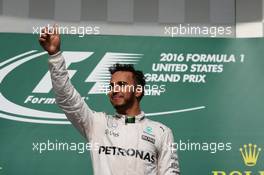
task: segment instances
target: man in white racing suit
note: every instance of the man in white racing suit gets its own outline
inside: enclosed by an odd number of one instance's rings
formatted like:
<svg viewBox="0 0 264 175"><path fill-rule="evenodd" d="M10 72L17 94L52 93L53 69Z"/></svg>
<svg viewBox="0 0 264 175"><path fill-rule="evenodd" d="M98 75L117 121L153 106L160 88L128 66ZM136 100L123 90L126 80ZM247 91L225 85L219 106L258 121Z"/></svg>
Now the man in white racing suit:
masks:
<svg viewBox="0 0 264 175"><path fill-rule="evenodd" d="M55 94L57 105L63 110L67 117L83 136L93 145L98 145L97 149L92 149L90 153L93 165L93 171L95 175L180 175L178 157L174 149L172 149L173 139L172 131L164 125L146 118L143 111L140 108L140 101L144 94L144 90L131 90L131 87L144 87L145 83L144 74L140 71L136 71L133 66L116 64L110 70L111 75L110 86L110 91L108 95L111 103L116 110L116 114L111 116L104 113L91 110L71 83L69 77L66 67L64 58L60 50L60 37L56 30L52 33L48 32L46 27L39 39L40 44L50 55L48 62L53 88Z"/></svg>

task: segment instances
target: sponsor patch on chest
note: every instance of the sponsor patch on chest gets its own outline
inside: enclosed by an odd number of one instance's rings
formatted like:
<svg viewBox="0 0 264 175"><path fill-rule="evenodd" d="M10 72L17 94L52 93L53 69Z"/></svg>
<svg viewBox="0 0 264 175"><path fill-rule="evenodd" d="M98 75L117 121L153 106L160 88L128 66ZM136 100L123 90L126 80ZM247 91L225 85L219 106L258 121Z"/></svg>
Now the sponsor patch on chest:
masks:
<svg viewBox="0 0 264 175"><path fill-rule="evenodd" d="M155 139L151 137L144 135L143 136L142 134L141 139L149 142L153 144L155 144Z"/></svg>

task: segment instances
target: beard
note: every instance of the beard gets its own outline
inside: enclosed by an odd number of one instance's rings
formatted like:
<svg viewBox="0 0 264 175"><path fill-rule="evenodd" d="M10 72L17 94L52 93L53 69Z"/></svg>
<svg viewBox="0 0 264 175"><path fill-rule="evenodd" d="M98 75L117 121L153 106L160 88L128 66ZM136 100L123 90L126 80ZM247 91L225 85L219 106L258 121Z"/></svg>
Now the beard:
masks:
<svg viewBox="0 0 264 175"><path fill-rule="evenodd" d="M113 107L117 110L123 110L128 109L134 104L134 100L136 100L132 97L134 96L132 96L127 99L123 97L122 101L119 103L115 103L114 101L110 100Z"/></svg>

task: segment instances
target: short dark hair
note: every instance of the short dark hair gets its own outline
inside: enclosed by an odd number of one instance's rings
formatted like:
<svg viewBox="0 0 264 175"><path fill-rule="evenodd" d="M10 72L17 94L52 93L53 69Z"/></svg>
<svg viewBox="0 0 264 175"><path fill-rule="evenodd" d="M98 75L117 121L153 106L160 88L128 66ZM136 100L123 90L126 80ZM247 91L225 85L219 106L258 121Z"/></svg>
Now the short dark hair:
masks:
<svg viewBox="0 0 264 175"><path fill-rule="evenodd" d="M112 76L115 72L121 71L125 71L130 72L133 74L134 79L136 83L136 85L140 85L142 88L142 93L140 97L139 98L140 101L141 99L144 95L144 91L145 85L146 84L145 77L142 71L138 70L135 70L134 65L132 64L123 64L117 63L115 64L110 67L109 66L109 71Z"/></svg>

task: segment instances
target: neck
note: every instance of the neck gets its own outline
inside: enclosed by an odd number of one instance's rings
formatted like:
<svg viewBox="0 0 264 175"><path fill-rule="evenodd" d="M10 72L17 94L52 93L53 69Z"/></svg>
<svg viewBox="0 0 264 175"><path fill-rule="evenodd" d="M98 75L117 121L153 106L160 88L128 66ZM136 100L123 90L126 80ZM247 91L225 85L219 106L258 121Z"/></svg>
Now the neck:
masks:
<svg viewBox="0 0 264 175"><path fill-rule="evenodd" d="M130 116L135 116L140 114L141 112L141 111L140 107L138 103L133 103L135 104L129 107L130 108L122 107L121 107L117 109L116 110L117 113Z"/></svg>

